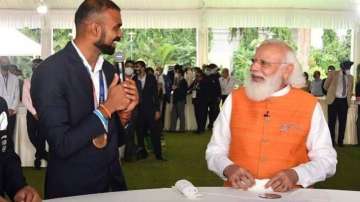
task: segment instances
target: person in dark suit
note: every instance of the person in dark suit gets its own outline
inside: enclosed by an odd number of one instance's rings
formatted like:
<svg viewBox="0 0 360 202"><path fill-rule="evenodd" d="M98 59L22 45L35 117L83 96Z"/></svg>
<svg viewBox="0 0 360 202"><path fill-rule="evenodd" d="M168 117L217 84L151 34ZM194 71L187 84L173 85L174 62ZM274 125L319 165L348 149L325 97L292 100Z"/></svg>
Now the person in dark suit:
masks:
<svg viewBox="0 0 360 202"><path fill-rule="evenodd" d="M47 160L46 143L45 139L45 135L42 134L40 130L38 118L37 113L33 106L30 94L31 83L31 79L25 79L24 82L23 87L23 91L22 102L25 106L27 109L26 117L27 121L27 129L29 138L36 150L35 155L34 165L35 169L40 169L41 167L41 159ZM32 66L33 72L37 67L43 60L39 58L32 60Z"/></svg>
<svg viewBox="0 0 360 202"><path fill-rule="evenodd" d="M170 131L174 132L176 131L177 121L178 117L180 120L180 128L179 132L184 132L185 130L185 108L188 85L184 77L184 70L182 69L178 69L175 74L175 81L173 87L173 102L171 118L171 122Z"/></svg>
<svg viewBox="0 0 360 202"><path fill-rule="evenodd" d="M124 130L125 134L124 142L125 144L124 161L129 162L131 162L135 160L136 154L135 133L137 116L137 106L133 111L130 122ZM135 64L135 62L131 60L126 60L125 65L125 77L129 79L133 79L135 74L134 68ZM135 80L138 92L140 89L140 84L136 81Z"/></svg>
<svg viewBox="0 0 360 202"><path fill-rule="evenodd" d="M347 60L342 62L341 61L340 66L341 70L329 72L328 77L324 84L324 88L327 90L326 101L328 105L328 123L333 145L335 145L335 128L337 117L339 122L338 139L338 146L342 147L346 127L348 107L351 105L351 100L353 89L353 84L354 78L350 73L350 69L354 62Z"/></svg>
<svg viewBox="0 0 360 202"><path fill-rule="evenodd" d="M199 68L195 70L195 79L189 88L189 91L192 91L192 102L194 106L195 117L197 124L197 129L194 133L200 134L206 131L205 130L205 129L207 117L207 91L209 91L207 82L207 78L204 74L202 70Z"/></svg>
<svg viewBox="0 0 360 202"><path fill-rule="evenodd" d="M128 79L118 85L119 78L113 65L102 58L101 53L110 55L114 53L115 43L120 40L122 35L121 30L122 23L119 6L109 0L85 0L79 7L75 14L76 36L74 40L68 43L64 49L51 56L41 63L34 73L32 79L31 97L39 116L40 125L43 129L49 146L49 156L45 182L45 199L123 190L127 189L119 160L119 138L123 138L123 128L130 118L131 112L138 103L138 96L135 83Z"/></svg>
<svg viewBox="0 0 360 202"><path fill-rule="evenodd" d="M145 147L144 138L147 132L150 131L150 136L153 149L157 160L165 160L162 155L159 126L157 125L160 118L160 106L157 87L157 82L155 76L151 74L146 74L145 70L147 65L142 61L137 61L135 64L138 73L135 79L141 82L141 89L139 93L140 100L138 108L137 130L138 156L139 159L147 158L148 154Z"/></svg>
<svg viewBox="0 0 360 202"><path fill-rule="evenodd" d="M28 201L35 202L41 201L40 197L36 190L29 186L27 184L22 172L20 159L14 151L10 143L12 140L8 138L7 134L8 120L8 109L6 101L0 96L0 142L1 146L0 155L0 202L5 202L6 200L2 197L5 197L5 194L9 196L9 198L16 202L24 201Z"/></svg>
<svg viewBox="0 0 360 202"><path fill-rule="evenodd" d="M208 128L208 129L212 130L213 124L218 115L220 111L221 92L221 88L219 80L220 76L221 75L217 72L218 68L216 64L209 64L206 69L205 73L207 76L207 81L209 91L207 92L208 94L207 99L208 97L207 103L209 111L208 112L209 121Z"/></svg>

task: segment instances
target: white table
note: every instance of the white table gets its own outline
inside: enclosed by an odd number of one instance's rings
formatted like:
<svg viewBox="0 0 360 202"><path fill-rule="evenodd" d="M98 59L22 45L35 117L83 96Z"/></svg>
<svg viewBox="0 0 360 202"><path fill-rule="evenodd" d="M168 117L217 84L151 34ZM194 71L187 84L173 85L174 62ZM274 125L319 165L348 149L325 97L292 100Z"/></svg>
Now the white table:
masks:
<svg viewBox="0 0 360 202"><path fill-rule="evenodd" d="M213 202L258 202L265 201L298 202L358 202L360 199L360 192L350 191L331 190L311 189L301 189L288 193L281 194L283 198L279 199L263 199L258 197L256 193L238 190L236 189L221 187L200 187L199 190L203 197L194 201ZM177 191L170 188L164 188L162 189L154 189L107 193L103 194L97 194L55 199L44 201L51 202L99 202L103 201L110 202L172 202L192 201L192 200L186 198Z"/></svg>

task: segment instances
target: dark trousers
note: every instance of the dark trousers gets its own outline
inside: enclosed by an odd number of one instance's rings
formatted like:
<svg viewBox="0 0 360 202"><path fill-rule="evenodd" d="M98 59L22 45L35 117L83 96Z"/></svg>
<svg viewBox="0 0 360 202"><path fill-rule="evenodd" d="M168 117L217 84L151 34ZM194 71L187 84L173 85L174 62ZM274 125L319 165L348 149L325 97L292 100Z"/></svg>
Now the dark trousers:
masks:
<svg viewBox="0 0 360 202"><path fill-rule="evenodd" d="M335 98L334 102L332 104L328 105L328 122L332 140L333 144L335 144L335 127L336 121L338 118L339 122L338 141L336 142L340 145L344 144L343 143L344 136L347 118L348 105L347 100L346 98Z"/></svg>
<svg viewBox="0 0 360 202"><path fill-rule="evenodd" d="M357 126L357 136L358 140L357 138L359 147L360 145L360 105L358 105L358 111L357 124L356 122Z"/></svg>
<svg viewBox="0 0 360 202"><path fill-rule="evenodd" d="M147 133L147 131L150 131L150 136L153 149L156 157L158 158L162 157L161 145L160 138L160 134L158 124L157 120L156 122L154 113L149 114L149 113L140 112L138 117L137 124L137 140L138 146L142 151L140 152L146 153L145 145L144 142L144 138Z"/></svg>
<svg viewBox="0 0 360 202"><path fill-rule="evenodd" d="M159 128L160 126L160 132L162 133L164 125L165 117L166 109L166 105L169 103L165 100L167 99L161 99L160 102L162 103L161 106L161 113L160 124Z"/></svg>
<svg viewBox="0 0 360 202"><path fill-rule="evenodd" d="M28 135L31 142L35 148L36 149L35 158L38 159L42 159L46 158L45 141L45 135L41 133L39 125L39 121L35 119L33 115L28 111L26 116L27 120L27 125Z"/></svg>
<svg viewBox="0 0 360 202"><path fill-rule="evenodd" d="M215 99L208 102L208 109L209 109L208 113L209 119L209 123L208 128L211 129L212 129L214 121L215 121L218 115L220 110L219 105L220 104L218 100L219 99Z"/></svg>
<svg viewBox="0 0 360 202"><path fill-rule="evenodd" d="M7 132L8 138L10 141L11 139L9 146L10 148L14 149L14 136L16 120L16 114L13 115L8 117L8 125L7 129L8 133Z"/></svg>
<svg viewBox="0 0 360 202"><path fill-rule="evenodd" d="M180 131L183 132L185 131L185 100L181 101L179 101L175 103L173 103L171 117L171 123L170 130L175 132L177 124L177 120L180 119Z"/></svg>
<svg viewBox="0 0 360 202"><path fill-rule="evenodd" d="M222 105L223 105L225 101L228 96L229 95L222 95L221 99L222 101Z"/></svg>
<svg viewBox="0 0 360 202"><path fill-rule="evenodd" d="M207 107L206 102L198 100L199 99L193 99L194 108L196 121L197 123L197 132L204 132L207 118Z"/></svg>
<svg viewBox="0 0 360 202"><path fill-rule="evenodd" d="M136 151L136 147L134 138L135 130L133 126L129 126L126 130L125 128L125 148L124 157L125 161L131 161L135 157Z"/></svg>

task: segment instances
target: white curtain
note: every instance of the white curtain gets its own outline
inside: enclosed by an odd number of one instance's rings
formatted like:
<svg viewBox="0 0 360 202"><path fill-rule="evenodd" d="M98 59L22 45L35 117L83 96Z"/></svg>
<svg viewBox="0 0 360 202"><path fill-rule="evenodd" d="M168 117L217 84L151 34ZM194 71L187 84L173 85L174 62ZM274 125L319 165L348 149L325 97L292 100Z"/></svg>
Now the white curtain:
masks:
<svg viewBox="0 0 360 202"><path fill-rule="evenodd" d="M303 28L320 28L343 29L349 29L359 27L359 20L356 15L356 13L352 13L340 11L307 10L303 9L228 9L224 10L214 9L208 9L205 14L206 25L209 27L280 27Z"/></svg>
<svg viewBox="0 0 360 202"><path fill-rule="evenodd" d="M9 28L20 28L24 27L35 28L40 28L41 26L41 16L34 11L23 10L5 9L0 9L0 27Z"/></svg>
<svg viewBox="0 0 360 202"><path fill-rule="evenodd" d="M354 29L359 27L359 19L354 12L346 11L330 11L302 9L221 9L199 8L197 9L171 10L123 10L122 15L124 28L199 28L203 26L210 27L282 27L305 28L311 28ZM13 28L26 27L40 27L41 23L41 16L34 11L5 9L0 9L0 26ZM50 10L47 17L49 18L51 27L56 28L73 28L74 24L74 10Z"/></svg>

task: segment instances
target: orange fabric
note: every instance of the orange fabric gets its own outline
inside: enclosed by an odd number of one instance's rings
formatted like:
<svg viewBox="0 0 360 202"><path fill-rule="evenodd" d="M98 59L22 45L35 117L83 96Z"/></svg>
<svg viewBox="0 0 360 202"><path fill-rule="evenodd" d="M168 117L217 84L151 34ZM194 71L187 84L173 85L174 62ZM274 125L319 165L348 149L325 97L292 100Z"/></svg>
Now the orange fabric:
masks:
<svg viewBox="0 0 360 202"><path fill-rule="evenodd" d="M288 94L278 97L272 97L264 101L259 102L255 102L247 98L244 87L232 92L232 110L230 126L231 134L231 140L229 152L229 157L233 162L241 167L245 168L257 179L271 178L280 171L294 167L298 165L309 161L307 154L306 142L311 123L312 114L317 100L311 95L299 89L291 89Z"/></svg>

